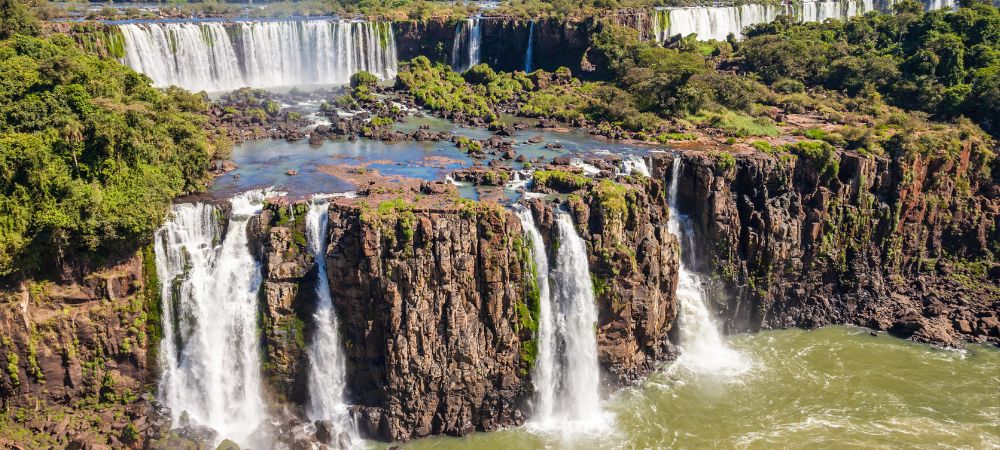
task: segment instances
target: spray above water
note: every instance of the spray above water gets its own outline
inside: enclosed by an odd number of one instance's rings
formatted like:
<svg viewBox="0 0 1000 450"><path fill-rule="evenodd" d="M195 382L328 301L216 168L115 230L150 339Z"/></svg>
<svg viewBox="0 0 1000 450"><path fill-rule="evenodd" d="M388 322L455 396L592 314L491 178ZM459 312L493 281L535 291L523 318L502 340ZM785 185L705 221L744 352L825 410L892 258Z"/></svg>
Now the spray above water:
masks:
<svg viewBox="0 0 1000 450"><path fill-rule="evenodd" d="M156 234L154 244L157 272L161 285L163 338L161 342L160 364L162 369L159 391L160 400L170 408L174 426L181 426L184 415L194 424L207 426L218 432L218 440L228 438L243 446L251 446L250 436L266 418L261 389L259 342L257 331L257 294L262 278L260 266L251 254L247 237L247 222L263 208L263 200L271 193L260 190L237 195L230 200L232 207L227 230L223 238L220 221L221 211L207 203L175 204L171 217Z"/></svg>
<svg viewBox="0 0 1000 450"><path fill-rule="evenodd" d="M698 374L726 376L738 375L750 369L750 365L744 356L727 345L708 307L705 289L701 277L689 268L685 260L695 256L695 248L689 221L680 215L677 204L678 200L678 183L682 161L679 156L674 156L669 191L670 213L668 228L682 245L682 256L679 266L677 296L680 305L679 326L681 354L677 361L678 365Z"/></svg>

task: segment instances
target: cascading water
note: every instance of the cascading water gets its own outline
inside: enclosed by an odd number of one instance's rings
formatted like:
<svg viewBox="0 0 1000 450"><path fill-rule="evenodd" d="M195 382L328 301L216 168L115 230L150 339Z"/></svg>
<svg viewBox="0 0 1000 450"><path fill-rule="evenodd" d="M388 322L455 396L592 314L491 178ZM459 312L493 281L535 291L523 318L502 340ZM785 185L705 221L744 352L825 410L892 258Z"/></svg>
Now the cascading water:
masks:
<svg viewBox="0 0 1000 450"><path fill-rule="evenodd" d="M265 418L265 407L261 391L259 340L257 333L257 294L262 278L260 266L251 254L247 237L247 222L260 211L268 192L257 190L238 195L229 200L232 206L228 227L223 239L219 221L220 210L207 203L181 204L174 206L171 219L154 235L157 275L162 284L161 296L164 306L162 316L163 336L160 355L162 372L159 389L160 400L169 407L175 426L180 424L182 416L187 416L192 423L210 427L218 432L218 439L230 439L243 446L251 445L250 436Z"/></svg>
<svg viewBox="0 0 1000 450"><path fill-rule="evenodd" d="M355 429L349 419L343 393L346 387L345 358L340 341L336 316L334 312L329 283L326 271L326 249L328 242L328 226L329 196L316 195L313 199L306 217L307 238L310 252L314 258L317 274L315 287L317 299L314 315L315 331L308 349L308 355L310 360L308 413L311 420L329 420L337 424L351 435L353 441L356 436Z"/></svg>
<svg viewBox="0 0 1000 450"><path fill-rule="evenodd" d="M480 49L481 41L481 28L479 18L471 18L458 23L456 26L452 50L452 69L458 72L463 72L480 63L481 55Z"/></svg>
<svg viewBox="0 0 1000 450"><path fill-rule="evenodd" d="M686 217L680 215L677 204L681 159L675 155L673 162L669 193L669 212L668 229L682 244L682 256L680 261L676 294L680 305L679 324L681 354L677 361L679 365L693 372L701 374L728 376L742 373L749 369L749 365L744 356L727 345L708 308L705 291L701 277L690 269L685 261L696 255L689 222Z"/></svg>
<svg viewBox="0 0 1000 450"><path fill-rule="evenodd" d="M530 73L532 70L533 55L534 39L534 35L535 21L532 20L529 25L528 38L527 49L526 51L524 69L525 73Z"/></svg>
<svg viewBox="0 0 1000 450"><path fill-rule="evenodd" d="M695 32L701 40L725 40L730 33L737 38L741 37L743 29L750 26L770 22L780 15L791 15L800 21L813 22L821 22L827 19L837 19L842 20L875 10L874 0L837 0L823 2L809 1L779 5L757 4L749 3L736 6L664 8L656 10L653 22L653 33L658 42L662 42L671 36L677 35L686 36Z"/></svg>
<svg viewBox="0 0 1000 450"><path fill-rule="evenodd" d="M556 219L559 243L555 266L551 272L552 286L548 301L551 316L540 316L539 329L539 355L534 373L536 377L535 409L530 426L545 431L564 433L585 433L605 429L609 423L600 403L600 379L595 328L597 320L595 300L585 244L578 234L568 214L558 212ZM536 246L533 222L525 227L531 239L537 271L539 265L538 260L545 257L544 248L539 242ZM521 221L530 219L530 214ZM545 276L537 276L540 281Z"/></svg>
<svg viewBox="0 0 1000 450"><path fill-rule="evenodd" d="M635 155L625 155L622 160L617 166L617 174L627 176L637 174L646 177L650 177L650 170L643 158Z"/></svg>
<svg viewBox="0 0 1000 450"><path fill-rule="evenodd" d="M541 420L552 418L555 399L555 392L557 387L555 374L561 372L554 333L556 326L554 318L549 279L549 268L545 245L540 232L535 224L531 211L520 204L516 204L514 210L520 220L522 227L530 242L535 273L535 281L538 292L539 309L536 365L532 372L534 392L533 415Z"/></svg>
<svg viewBox="0 0 1000 450"><path fill-rule="evenodd" d="M125 40L125 63L134 69L147 75L159 86L176 85L193 90L222 91L248 86L263 87L347 83L352 74L364 70L384 78L393 78L397 70L396 47L391 22L361 22L324 19L308 20L178 23L170 22L131 23L118 25Z"/></svg>

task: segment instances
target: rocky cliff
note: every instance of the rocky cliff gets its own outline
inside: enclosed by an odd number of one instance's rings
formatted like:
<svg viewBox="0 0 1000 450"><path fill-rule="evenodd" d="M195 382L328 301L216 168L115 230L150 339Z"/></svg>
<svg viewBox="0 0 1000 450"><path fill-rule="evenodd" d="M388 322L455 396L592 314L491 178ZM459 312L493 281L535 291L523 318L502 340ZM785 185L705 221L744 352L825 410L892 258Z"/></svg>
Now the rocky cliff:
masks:
<svg viewBox="0 0 1000 450"><path fill-rule="evenodd" d="M307 248L305 233L305 219L308 206L304 203L291 204L282 198L272 200L262 212L248 223L249 239L257 259L262 262L263 279L260 294L259 313L263 345L263 372L268 381L271 403L304 405L307 399L308 358L306 354L307 335L311 332L309 326L315 306L313 259Z"/></svg>
<svg viewBox="0 0 1000 450"><path fill-rule="evenodd" d="M581 66L590 44L590 37L599 25L596 18L591 17L584 19L541 19L534 22L532 69L554 71L560 67L566 67L579 77L587 78L588 74ZM496 70L509 71L524 70L532 21L521 19L498 17L485 17L480 20L481 37L480 60ZM450 64L456 29L455 21L400 21L393 24L399 61L405 61L423 55L433 61ZM647 35L652 28L651 12L642 10L622 12L609 18L611 21L636 28Z"/></svg>
<svg viewBox="0 0 1000 450"><path fill-rule="evenodd" d="M108 262L102 267L67 271L63 276L41 280L21 280L0 292L0 356L4 364L0 377L0 395L5 413L0 419L0 446L7 448L125 448L141 445L141 435L146 427L145 416L147 405L141 398L154 376L152 372L159 333L158 293L152 251L143 252Z"/></svg>
<svg viewBox="0 0 1000 450"><path fill-rule="evenodd" d="M588 244L589 260L599 311L598 332L599 357L611 387L619 387L652 371L656 363L672 356L673 349L667 336L677 315L677 305L675 297L679 260L677 241L667 228L669 213L662 184L656 180L630 177L619 183L607 179L577 188L556 184L556 176L536 185L536 189L546 192L568 192L562 206L573 215L579 233ZM554 228L553 206L545 204L540 198L528 202L553 258L557 234Z"/></svg>
<svg viewBox="0 0 1000 450"><path fill-rule="evenodd" d="M1000 266L995 258L1000 250L998 169L993 144L968 136L961 138L944 131L917 136L897 136L881 156L841 152L811 158L756 153L727 158L714 153L684 152L679 183L681 210L694 220L697 241L712 256L698 269L715 274L715 301L731 332L795 326L811 328L833 323L857 324L917 340L961 346L961 340L1000 342L1000 284ZM670 178L672 158L662 156L656 161L657 177Z"/></svg>
<svg viewBox="0 0 1000 450"><path fill-rule="evenodd" d="M530 337L521 332L518 305L524 302L524 266L520 256L521 228L503 209L471 206L463 211L414 210L405 204L381 204L373 211L362 204L336 204L331 207L327 274L341 326L348 362L349 398L364 433L385 439L400 440L433 434L461 434L520 423L523 417L518 406L525 393L527 363L521 356L521 341Z"/></svg>
<svg viewBox="0 0 1000 450"><path fill-rule="evenodd" d="M331 206L327 271L348 359L348 400L364 434L382 439L401 440L434 434L461 434L520 424L528 412L537 323L538 297L531 294L530 250L518 220L510 211L496 204L461 201L430 207L427 198L418 201L337 199ZM588 245L599 310L599 353L609 390L646 374L670 354L667 334L677 309L672 293L676 282L676 242L666 229L666 209L660 183L650 180L620 185L609 180L579 189L576 194L554 200L566 203ZM553 207L537 199L529 204L550 246L550 259L555 253ZM600 190L614 185L614 193Z"/></svg>

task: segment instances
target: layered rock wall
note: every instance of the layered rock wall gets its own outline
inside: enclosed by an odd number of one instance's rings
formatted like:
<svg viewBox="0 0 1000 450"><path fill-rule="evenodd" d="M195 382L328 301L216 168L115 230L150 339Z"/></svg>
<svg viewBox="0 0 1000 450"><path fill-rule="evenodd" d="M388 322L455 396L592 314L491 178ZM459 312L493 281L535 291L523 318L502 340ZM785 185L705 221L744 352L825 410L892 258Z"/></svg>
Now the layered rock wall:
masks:
<svg viewBox="0 0 1000 450"><path fill-rule="evenodd" d="M522 334L517 304L524 302L524 266L520 250L522 237L518 221L502 208L485 206L446 212L401 210L374 212L355 205L332 204L330 214L330 243L327 255L329 281L342 332L347 359L348 402L352 403L364 433L385 439L401 440L434 434L460 434L518 424L524 419L519 406L525 397L528 365L521 355Z"/></svg>
<svg viewBox="0 0 1000 450"><path fill-rule="evenodd" d="M121 448L137 444L122 433L127 426L139 433L145 431L145 404L139 400L148 384L154 381L155 353L159 337L158 288L151 248L103 267L84 273L67 273L65 277L52 279L22 280L0 291L0 359L3 363L0 373L0 397L6 414L0 418L0 446L21 445L31 448L78 446L97 444ZM32 430L27 436L18 430Z"/></svg>
<svg viewBox="0 0 1000 450"><path fill-rule="evenodd" d="M997 342L1000 338L997 314L1000 309L1000 268L995 259L1000 247L1000 230L996 227L1000 204L996 165L989 143L966 141L915 142L912 138L900 138L886 156L864 156L844 151L827 163L806 158L760 154L737 155L735 161L705 152L685 152L679 185L682 211L693 219L697 241L712 257L701 262L700 270L715 274L716 305L731 332L793 326L815 327L833 323L856 324L930 342L960 345L960 339ZM671 157L657 159L657 176L670 179Z"/></svg>

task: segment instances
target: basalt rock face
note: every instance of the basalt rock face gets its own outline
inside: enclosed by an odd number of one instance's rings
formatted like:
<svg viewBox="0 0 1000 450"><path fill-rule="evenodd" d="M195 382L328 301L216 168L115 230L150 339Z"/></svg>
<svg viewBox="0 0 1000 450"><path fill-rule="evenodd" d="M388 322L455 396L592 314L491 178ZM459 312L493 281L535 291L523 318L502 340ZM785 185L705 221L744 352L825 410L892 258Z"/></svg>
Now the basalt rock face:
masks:
<svg viewBox="0 0 1000 450"><path fill-rule="evenodd" d="M12 445L33 448L102 445L118 448L141 446L140 438L124 439L121 431L127 426L142 434L148 425L142 418L148 405L140 397L146 386L155 381L148 369L151 362L155 363L155 350L159 336L157 304L158 294L154 271L151 278L143 275L144 269L153 267L153 252L148 250L103 267L93 267L86 273L70 271L62 278L43 280L24 280L0 291L0 357L3 369L0 373L0 395L5 411L0 420L0 446ZM18 430L32 430L26 435Z"/></svg>
<svg viewBox="0 0 1000 450"><path fill-rule="evenodd" d="M348 401L363 433L379 439L402 440L434 434L459 435L523 423L531 391L532 340L536 338L529 323L537 321L535 304L528 294L530 249L516 216L498 205L481 204L459 208L386 210L344 201L331 204L327 271L347 356ZM666 228L667 210L660 183L648 180L622 187L620 203L604 201L596 190L568 206L588 246L599 308L598 345L607 388L619 387L653 370L656 363L672 354L667 335L677 311L673 294L677 275L677 242ZM556 255L554 207L536 199L528 203L548 244L551 262Z"/></svg>
<svg viewBox="0 0 1000 450"><path fill-rule="evenodd" d="M735 162L706 153L685 153L679 182L680 210L692 218L697 241L710 256L698 270L716 274L715 304L730 331L796 326L809 328L835 323L857 324L917 340L959 346L962 340L1000 342L1000 287L997 282L1000 269L995 257L1000 247L1000 232L996 225L1000 207L996 160L981 141L952 141L952 151L936 155L910 151L907 143L883 158L841 152L832 167L807 158L780 157L761 154L736 155ZM660 157L656 162L656 176L669 179L672 159Z"/></svg>
<svg viewBox="0 0 1000 450"><path fill-rule="evenodd" d="M432 20L428 21L402 21L393 23L393 28L397 51L397 57L399 61L408 61L418 56L424 56L433 62L450 63L450 60L456 25L447 21L439 20Z"/></svg>
<svg viewBox="0 0 1000 450"><path fill-rule="evenodd" d="M520 354L523 330L519 330L517 304L523 301L524 265L518 252L522 232L516 218L501 208L483 207L462 211L378 211L334 203L330 211L330 241L327 256L329 282L340 324L347 360L348 398L363 433L380 439L402 440L434 434L460 434L519 424L523 419L519 406L526 395L527 367Z"/></svg>
<svg viewBox="0 0 1000 450"><path fill-rule="evenodd" d="M591 18L584 20L554 19L536 20L534 26L532 69L556 70L560 67L567 67L575 74L586 77L588 72L581 70L581 62L590 44L589 37L597 27L597 21ZM524 70L529 40L529 32L532 28L531 21L504 17L486 17L479 19L481 33L480 62L489 64L494 70L511 71ZM399 61L407 61L418 56L425 56L433 62L452 63L451 58L457 26L455 22L431 20L400 22L393 24ZM642 24L641 15L628 15L614 16L616 21L637 26Z"/></svg>
<svg viewBox="0 0 1000 450"><path fill-rule="evenodd" d="M305 234L305 219L308 206L303 203L289 204L278 199L249 221L247 231L257 260L261 262L263 280L260 290L260 313L264 346L263 359L263 372L268 381L269 391L277 402L304 404L307 397L308 357L306 353L306 345L315 303L313 259L308 250Z"/></svg>
<svg viewBox="0 0 1000 450"><path fill-rule="evenodd" d="M679 263L678 243L667 227L669 211L660 181L634 178L632 183L611 184L606 180L569 196L563 207L573 216L578 232L587 243L590 265L598 308L598 347L600 361L610 388L619 387L651 372L658 363L674 355L668 336L678 312L675 295ZM536 198L529 204L549 248L550 261L554 261L557 232L555 228L553 207Z"/></svg>

